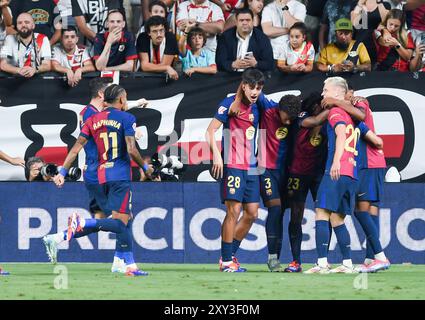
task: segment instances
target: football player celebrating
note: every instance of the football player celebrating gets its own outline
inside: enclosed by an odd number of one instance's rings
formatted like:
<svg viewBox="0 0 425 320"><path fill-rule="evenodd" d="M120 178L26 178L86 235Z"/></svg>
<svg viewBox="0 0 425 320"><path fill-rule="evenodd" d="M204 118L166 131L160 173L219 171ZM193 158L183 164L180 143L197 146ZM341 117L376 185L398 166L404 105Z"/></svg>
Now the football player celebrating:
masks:
<svg viewBox="0 0 425 320"><path fill-rule="evenodd" d="M370 134L362 137L359 141L358 146L358 154L356 160L358 171L358 181L356 193L356 204L355 215L366 235L367 243L367 252L364 264L355 269L360 272L375 272L388 269L390 264L383 251L379 238L379 223L378 210L379 202L382 197L383 183L386 165L384 154L382 150L382 144L375 144L366 138L375 135L373 117L367 99L360 97L355 97L353 88L348 84L348 91L344 101L340 100L337 101L331 98L323 99L322 106L326 108L331 108L336 105L346 111L357 121L363 121L370 130Z"/></svg>
<svg viewBox="0 0 425 320"><path fill-rule="evenodd" d="M220 271L227 272L246 272L245 268L240 267L235 255L239 247L258 215L259 201L260 195L256 156L255 157L257 128L259 120L259 110L256 102L262 91L265 79L263 73L256 69L247 69L242 75L241 87L243 92L243 98L239 106L240 112L236 115L229 118L229 110L232 103L235 99L235 95L227 98L222 101L214 118L209 124L206 134L206 138L213 155L212 176L216 179L221 179L220 188L221 198L226 207L226 215L222 225L221 235L222 239L221 252L221 258L219 264ZM222 146L221 153L215 141L215 133L223 125ZM244 213L238 221L242 208Z"/></svg>
<svg viewBox="0 0 425 320"><path fill-rule="evenodd" d="M134 260L132 247L133 243L131 228L132 216L131 211L130 156L141 168L147 165L140 155L135 144L135 131L136 125L134 116L123 111L127 110L127 93L121 86L114 84L105 89L104 100L107 105L103 111L95 114L87 120L76 142L68 154L61 169L54 179L57 186L61 187L65 182L64 178L72 163L89 139L93 137L97 147L99 164L97 170L98 182L104 188L96 190L95 198L100 205L104 202L105 214L111 214L112 219L84 219L75 213L69 217L67 239L72 239L76 233L84 232L85 228L91 229L91 232L108 231L116 233L117 239L116 250L119 254L119 258L124 260L126 267L125 275L134 276L143 276L148 274L139 269Z"/></svg>
<svg viewBox="0 0 425 320"><path fill-rule="evenodd" d="M325 127L321 125L327 120L329 110L323 110L320 103L322 99L320 92L313 92L307 98L302 101L302 112L298 115L297 124L295 127L293 148L291 154L285 202L291 211L290 221L288 225L288 232L293 260L284 271L287 272L302 272L301 261L302 223L304 213L305 203L309 191L310 191L314 202L316 199L317 191L321 181L325 165L327 150L327 139Z"/></svg>
<svg viewBox="0 0 425 320"><path fill-rule="evenodd" d="M268 100L262 95L258 102L261 112L259 143L258 166L261 173L260 180L260 190L263 201L268 210L266 222L266 231L268 251L268 267L271 272L280 272L284 271L280 263L280 255L282 246L283 230L283 222L284 208L282 205L284 179L287 169L288 142L290 138L291 125L301 111L301 101L299 97L292 95L283 96L278 103Z"/></svg>
<svg viewBox="0 0 425 320"><path fill-rule="evenodd" d="M361 134L372 134L363 123L357 128L348 113L337 106L331 109L328 116L327 132L328 138L328 153L325 172L319 187L315 204L316 210L316 248L318 255L317 265L304 273L356 273L351 260L350 237L344 222L345 216L352 214L354 210L357 173L356 161L358 140ZM332 98L338 100L344 100L348 90L347 82L342 77L333 77L325 80L322 94L324 98ZM328 224L329 220L336 235L343 258L342 264L331 271L327 261L328 246L330 237Z"/></svg>

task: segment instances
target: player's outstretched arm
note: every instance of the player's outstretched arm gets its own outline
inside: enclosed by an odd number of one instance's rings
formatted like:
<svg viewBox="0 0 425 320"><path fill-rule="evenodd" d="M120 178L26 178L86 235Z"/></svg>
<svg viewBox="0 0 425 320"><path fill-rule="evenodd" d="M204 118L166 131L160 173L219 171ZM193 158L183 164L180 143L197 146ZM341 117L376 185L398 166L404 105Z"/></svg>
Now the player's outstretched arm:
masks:
<svg viewBox="0 0 425 320"><path fill-rule="evenodd" d="M134 108L146 108L149 102L149 101L144 98L142 98L132 102L127 102L128 110Z"/></svg>
<svg viewBox="0 0 425 320"><path fill-rule="evenodd" d="M87 139L81 136L79 136L76 142L69 152L64 162L62 167L59 172L59 174L54 177L54 181L55 183L58 187L62 187L65 181L65 176L66 176L69 169L81 150L87 142Z"/></svg>
<svg viewBox="0 0 425 320"><path fill-rule="evenodd" d="M215 140L215 134L218 129L222 126L222 122L214 118L210 123L207 129L206 136L206 140L213 154L213 160L212 175L214 179L218 179L223 177L223 161L222 157Z"/></svg>
<svg viewBox="0 0 425 320"><path fill-rule="evenodd" d="M2 160L9 163L10 164L17 166L25 167L25 160L21 158L17 157L11 157L5 153L1 151L0 152L0 160Z"/></svg>
<svg viewBox="0 0 425 320"><path fill-rule="evenodd" d="M346 126L343 124L338 124L335 128L336 138L335 151L333 161L331 168L330 173L332 180L338 180L340 176L340 161L344 152L344 148L346 139L346 133L345 135Z"/></svg>
<svg viewBox="0 0 425 320"><path fill-rule="evenodd" d="M301 122L301 126L305 128L313 128L322 125L327 119L330 111L327 109L315 116L311 116L306 118Z"/></svg>

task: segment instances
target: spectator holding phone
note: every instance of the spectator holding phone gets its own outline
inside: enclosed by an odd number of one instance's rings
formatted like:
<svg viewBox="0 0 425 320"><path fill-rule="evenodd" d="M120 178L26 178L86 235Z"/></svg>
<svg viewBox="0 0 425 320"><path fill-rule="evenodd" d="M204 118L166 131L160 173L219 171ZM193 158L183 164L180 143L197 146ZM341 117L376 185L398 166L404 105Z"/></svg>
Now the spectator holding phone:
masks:
<svg viewBox="0 0 425 320"><path fill-rule="evenodd" d="M306 41L307 35L307 28L305 24L297 21L289 30L289 41L279 51L277 66L282 72L293 73L307 73L312 71L315 55L314 47L310 41Z"/></svg>
<svg viewBox="0 0 425 320"><path fill-rule="evenodd" d="M405 24L405 15L403 11L396 9L391 9L383 22L384 27L392 36L388 38L383 37L381 32L377 30L375 34L377 45L377 53L378 55L376 69L379 71L400 71L404 72L409 71L409 63L413 53L415 46L411 33L406 30L404 26Z"/></svg>
<svg viewBox="0 0 425 320"><path fill-rule="evenodd" d="M200 27L195 27L195 23L188 23L182 35L179 40L179 46L180 56L182 63L182 69L185 74L190 77L193 73L214 74L217 72L217 67L215 61L214 53L205 47L207 39L206 33Z"/></svg>
<svg viewBox="0 0 425 320"><path fill-rule="evenodd" d="M242 72L248 68L254 67L262 71L271 71L274 66L273 51L268 37L260 30L254 27L254 13L247 8L237 9L235 15L237 23L236 27L230 29L226 31L219 37L216 55L217 66L219 70L231 72Z"/></svg>

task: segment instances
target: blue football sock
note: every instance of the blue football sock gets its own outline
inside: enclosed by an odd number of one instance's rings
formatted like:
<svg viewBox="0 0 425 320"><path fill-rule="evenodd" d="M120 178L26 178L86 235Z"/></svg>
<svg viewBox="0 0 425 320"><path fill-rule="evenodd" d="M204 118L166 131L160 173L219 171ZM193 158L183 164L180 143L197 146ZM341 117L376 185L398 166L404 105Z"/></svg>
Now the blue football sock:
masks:
<svg viewBox="0 0 425 320"><path fill-rule="evenodd" d="M346 260L351 259L350 238L350 236L346 227L345 224L343 224L339 226L334 228L338 244L340 248L343 258L343 260Z"/></svg>
<svg viewBox="0 0 425 320"><path fill-rule="evenodd" d="M331 224L329 220L328 225L329 233L329 237L327 249L327 252L329 252L329 247L331 242L332 236L332 231L333 229Z"/></svg>
<svg viewBox="0 0 425 320"><path fill-rule="evenodd" d="M124 261L126 265L134 264L135 262L134 258L133 253L132 251L125 251L127 252L122 252L122 254Z"/></svg>
<svg viewBox="0 0 425 320"><path fill-rule="evenodd" d="M290 221L288 227L289 238L290 242L292 255L294 260L301 264L300 254L301 252L302 232L302 228L301 223L295 222Z"/></svg>
<svg viewBox="0 0 425 320"><path fill-rule="evenodd" d="M233 243L229 243L222 241L221 249L222 261L225 262L232 261L232 253Z"/></svg>
<svg viewBox="0 0 425 320"><path fill-rule="evenodd" d="M240 246L241 243L242 242L236 239L233 239L232 248L232 255L234 256L238 250Z"/></svg>
<svg viewBox="0 0 425 320"><path fill-rule="evenodd" d="M371 245L370 240L367 240L366 247L366 258L373 259L375 258L374 255L372 244ZM379 220L379 216L371 215L371 218L374 223L377 230L378 237L379 239L380 231Z"/></svg>
<svg viewBox="0 0 425 320"><path fill-rule="evenodd" d="M324 220L317 220L315 223L316 232L315 236L316 242L316 248L318 256L318 258L323 258L327 257L328 249L328 244L330 236L329 235L329 222Z"/></svg>
<svg viewBox="0 0 425 320"><path fill-rule="evenodd" d="M131 230L132 223L131 219L127 225L124 232L116 234L116 251L121 252L132 252L133 250L133 238Z"/></svg>
<svg viewBox="0 0 425 320"><path fill-rule="evenodd" d="M106 218L108 219L85 219L85 227L83 228L96 228L100 231L110 231L116 233L121 233L125 231L125 225L121 220L117 219L112 219Z"/></svg>
<svg viewBox="0 0 425 320"><path fill-rule="evenodd" d="M365 211L355 212L355 215L363 229L365 233L367 241L367 251L372 249L372 252L367 252L367 258L372 255L371 259L373 259L375 254L382 252L382 248L379 240L379 236L378 231L374 222L369 212Z"/></svg>
<svg viewBox="0 0 425 320"><path fill-rule="evenodd" d="M279 238L281 238L282 230L282 221L281 206L274 206L269 208L268 209L268 213L266 221L266 231L268 250L269 254L280 254L279 245Z"/></svg>

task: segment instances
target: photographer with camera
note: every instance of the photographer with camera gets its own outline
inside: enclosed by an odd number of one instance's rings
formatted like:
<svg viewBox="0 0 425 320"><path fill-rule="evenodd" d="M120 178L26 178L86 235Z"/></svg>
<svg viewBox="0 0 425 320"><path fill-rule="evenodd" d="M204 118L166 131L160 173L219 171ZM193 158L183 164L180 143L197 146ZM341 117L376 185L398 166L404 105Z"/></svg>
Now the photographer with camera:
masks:
<svg viewBox="0 0 425 320"><path fill-rule="evenodd" d="M180 180L180 174L185 170L183 163L179 159L179 157L174 155L168 156L162 153L155 153L152 157L150 162L154 170L151 176L153 181L174 181L176 182Z"/></svg>
<svg viewBox="0 0 425 320"><path fill-rule="evenodd" d="M51 176L47 175L46 168L46 164L42 158L36 157L30 157L26 163L26 169L28 170L27 181L31 182L34 181L53 181L53 176ZM43 170L44 176L42 173L42 168Z"/></svg>
<svg viewBox="0 0 425 320"><path fill-rule="evenodd" d="M35 181L53 181L53 178L58 174L59 170L58 166L52 163L45 163L43 159L39 157L30 157L26 164L26 168L28 171L28 176L27 180L30 182ZM77 167L71 167L68 174L66 177L66 180L71 181L77 181L81 176L81 169Z"/></svg>

